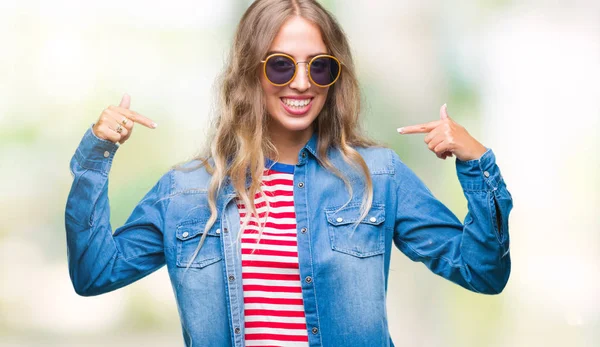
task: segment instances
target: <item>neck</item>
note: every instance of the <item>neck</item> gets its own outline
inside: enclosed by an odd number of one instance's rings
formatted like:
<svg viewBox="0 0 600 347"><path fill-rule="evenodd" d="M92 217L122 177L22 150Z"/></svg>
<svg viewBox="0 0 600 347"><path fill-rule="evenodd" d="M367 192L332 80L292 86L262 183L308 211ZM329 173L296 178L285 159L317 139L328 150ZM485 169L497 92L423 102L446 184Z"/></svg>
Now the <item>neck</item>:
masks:
<svg viewBox="0 0 600 347"><path fill-rule="evenodd" d="M311 126L306 129L299 131L290 131L286 129L275 129L272 126L269 132L271 141L277 149L279 155L276 161L282 163L295 165L298 161L298 153L310 139L314 131L313 127ZM275 160L275 157L270 159Z"/></svg>

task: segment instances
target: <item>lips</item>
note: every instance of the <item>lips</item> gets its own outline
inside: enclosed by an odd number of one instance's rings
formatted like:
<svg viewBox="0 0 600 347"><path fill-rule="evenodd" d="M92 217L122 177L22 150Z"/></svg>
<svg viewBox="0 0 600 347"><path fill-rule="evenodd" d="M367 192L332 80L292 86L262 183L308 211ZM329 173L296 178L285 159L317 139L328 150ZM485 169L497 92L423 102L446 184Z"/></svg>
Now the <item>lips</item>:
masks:
<svg viewBox="0 0 600 347"><path fill-rule="evenodd" d="M299 116L306 114L310 109L312 105L313 98L302 97L298 97L294 96L295 97L286 97L280 98L281 105L286 111L288 113L292 115Z"/></svg>

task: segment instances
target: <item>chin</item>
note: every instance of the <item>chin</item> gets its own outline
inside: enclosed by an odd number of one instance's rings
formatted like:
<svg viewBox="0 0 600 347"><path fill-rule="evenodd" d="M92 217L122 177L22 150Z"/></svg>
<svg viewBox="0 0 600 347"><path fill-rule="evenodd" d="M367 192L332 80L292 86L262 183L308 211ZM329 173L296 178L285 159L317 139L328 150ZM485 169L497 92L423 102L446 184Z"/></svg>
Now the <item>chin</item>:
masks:
<svg viewBox="0 0 600 347"><path fill-rule="evenodd" d="M293 132L300 132L305 131L310 128L315 118L305 119L289 119L289 116L285 115L282 117L278 117L277 121L283 129Z"/></svg>
<svg viewBox="0 0 600 347"><path fill-rule="evenodd" d="M323 103L319 102L312 105L314 107L305 114L294 114L290 113L280 104L278 98L276 107L272 107L276 112L270 112L272 120L274 120L277 125L276 127L286 132L304 132L308 130L312 130L312 125L319 113Z"/></svg>

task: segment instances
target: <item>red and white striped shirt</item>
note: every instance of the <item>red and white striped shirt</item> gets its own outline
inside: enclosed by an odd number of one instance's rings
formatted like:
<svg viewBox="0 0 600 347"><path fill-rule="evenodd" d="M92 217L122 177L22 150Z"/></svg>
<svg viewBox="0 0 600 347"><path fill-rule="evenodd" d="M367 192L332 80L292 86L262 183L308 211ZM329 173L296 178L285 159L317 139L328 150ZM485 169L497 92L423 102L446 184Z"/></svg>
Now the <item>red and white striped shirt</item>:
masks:
<svg viewBox="0 0 600 347"><path fill-rule="evenodd" d="M302 295L298 261L296 223L293 194L293 165L276 163L269 169L264 169L262 187L270 204L269 214L259 243L255 243L258 237L258 225L256 217L252 217L249 224L243 232L241 241L242 263L242 271L245 317L245 346L308 346L308 337ZM255 194L255 204L260 218L265 224L266 206L265 198ZM242 202L238 200L241 224L247 212Z"/></svg>

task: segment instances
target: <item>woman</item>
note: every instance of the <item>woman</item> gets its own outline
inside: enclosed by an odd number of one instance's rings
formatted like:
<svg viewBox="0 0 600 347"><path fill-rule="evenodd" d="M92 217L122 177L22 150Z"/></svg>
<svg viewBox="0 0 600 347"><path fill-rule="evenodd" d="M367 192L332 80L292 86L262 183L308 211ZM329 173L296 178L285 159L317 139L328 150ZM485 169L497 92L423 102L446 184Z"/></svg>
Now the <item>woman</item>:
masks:
<svg viewBox="0 0 600 347"><path fill-rule="evenodd" d="M108 173L117 148L129 139L135 122L154 129L154 122L129 109L130 99L126 94L119 107L109 106L85 134L70 164L74 179L66 210L69 269L76 292L85 296L97 295L125 286L167 265L179 310L185 343L190 346L392 346L386 319L386 291L392 243L412 260L423 262L431 271L476 293L497 294L504 289L510 273L508 218L513 204L492 152L448 116L444 105L438 121L398 129L402 133L426 132L425 143L441 158L456 156L456 170L470 209L463 223L441 203L392 150L377 145L359 132L359 92L348 41L337 23L318 3L310 0L255 0L240 21L222 83L218 120L208 155L174 168L164 175L135 208L127 221L112 234L107 193Z"/></svg>

